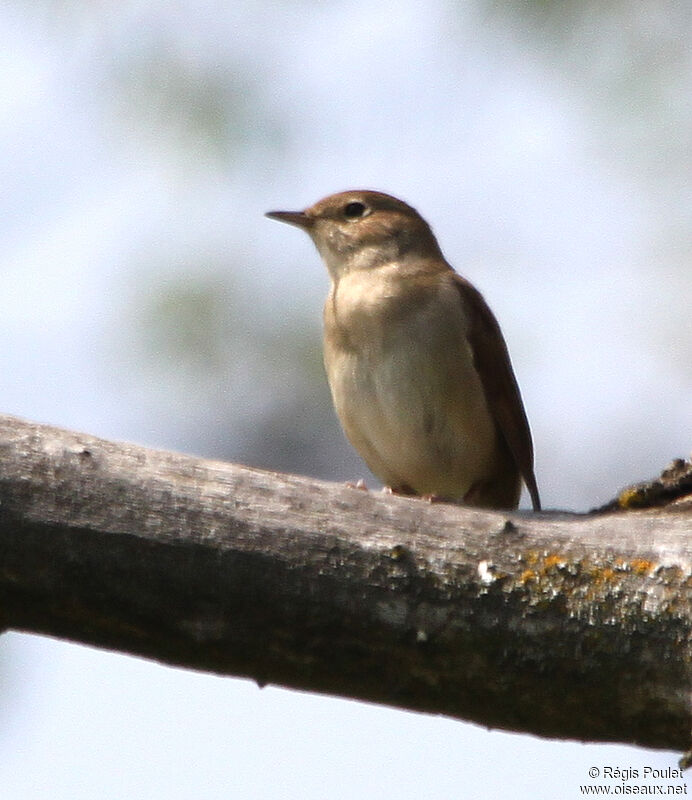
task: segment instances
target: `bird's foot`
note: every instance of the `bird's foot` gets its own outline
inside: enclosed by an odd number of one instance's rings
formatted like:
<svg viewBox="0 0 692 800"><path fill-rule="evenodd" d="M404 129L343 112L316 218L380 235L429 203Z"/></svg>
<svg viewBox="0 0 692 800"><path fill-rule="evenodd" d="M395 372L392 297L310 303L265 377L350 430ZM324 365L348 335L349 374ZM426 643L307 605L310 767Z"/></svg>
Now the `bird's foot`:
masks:
<svg viewBox="0 0 692 800"><path fill-rule="evenodd" d="M402 484L401 486L384 486L382 490L384 494L396 495L409 496L413 496L417 493L406 484Z"/></svg>
<svg viewBox="0 0 692 800"><path fill-rule="evenodd" d="M347 481L345 484L347 487L364 491L368 491L367 485L363 479L359 479L355 482L351 481Z"/></svg>
<svg viewBox="0 0 692 800"><path fill-rule="evenodd" d="M431 493L432 494L427 494L421 495L421 499L431 503L451 502L450 499L443 496Z"/></svg>
<svg viewBox="0 0 692 800"><path fill-rule="evenodd" d="M396 487L386 486L382 489L384 493L405 496L419 497L429 503L446 502L451 502L448 498L432 493L430 493L419 495L409 486L404 484Z"/></svg>

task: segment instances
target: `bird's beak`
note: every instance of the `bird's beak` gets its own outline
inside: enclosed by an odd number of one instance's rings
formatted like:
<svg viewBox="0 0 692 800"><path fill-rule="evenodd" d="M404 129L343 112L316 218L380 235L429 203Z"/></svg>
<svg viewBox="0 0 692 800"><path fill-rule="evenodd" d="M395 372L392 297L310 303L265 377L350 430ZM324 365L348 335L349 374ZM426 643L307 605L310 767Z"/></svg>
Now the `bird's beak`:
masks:
<svg viewBox="0 0 692 800"><path fill-rule="evenodd" d="M313 218L309 216L303 211L299 211L295 212L291 211L270 211L265 214L266 217L290 224L306 230L313 226Z"/></svg>

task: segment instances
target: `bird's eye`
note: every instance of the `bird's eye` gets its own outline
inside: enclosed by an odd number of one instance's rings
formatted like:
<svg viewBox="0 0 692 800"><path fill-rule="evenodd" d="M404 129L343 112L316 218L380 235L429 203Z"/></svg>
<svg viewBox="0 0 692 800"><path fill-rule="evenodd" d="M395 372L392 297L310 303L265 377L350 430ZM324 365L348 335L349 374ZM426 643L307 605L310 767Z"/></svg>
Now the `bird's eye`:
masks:
<svg viewBox="0 0 692 800"><path fill-rule="evenodd" d="M366 215L368 208L362 203L357 201L353 201L346 204L343 210L344 215L347 219L352 220L360 218Z"/></svg>

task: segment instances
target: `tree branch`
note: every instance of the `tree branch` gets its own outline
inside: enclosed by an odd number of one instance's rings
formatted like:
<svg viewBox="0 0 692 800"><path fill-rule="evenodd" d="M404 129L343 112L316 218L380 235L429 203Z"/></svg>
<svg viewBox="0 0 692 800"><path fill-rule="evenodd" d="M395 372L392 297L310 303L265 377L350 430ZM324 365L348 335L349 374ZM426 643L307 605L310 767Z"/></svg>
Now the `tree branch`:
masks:
<svg viewBox="0 0 692 800"><path fill-rule="evenodd" d="M2 627L47 634L157 659L164 662L298 688L457 717L490 726L561 738L629 742L656 748L687 749L692 727L692 512L684 507L597 515L497 513L364 492L343 486L121 444L0 416L0 623Z"/></svg>

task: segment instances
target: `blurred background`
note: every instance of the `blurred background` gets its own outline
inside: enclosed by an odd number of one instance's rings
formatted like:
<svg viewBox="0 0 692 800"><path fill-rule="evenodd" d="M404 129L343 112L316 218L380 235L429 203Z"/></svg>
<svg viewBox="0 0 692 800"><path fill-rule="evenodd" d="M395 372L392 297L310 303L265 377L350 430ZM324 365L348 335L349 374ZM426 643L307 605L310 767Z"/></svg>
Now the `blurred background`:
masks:
<svg viewBox="0 0 692 800"><path fill-rule="evenodd" d="M262 218L266 209L301 209L327 194L351 187L391 192L413 204L432 225L449 260L482 290L504 329L533 430L543 505L582 511L606 501L624 484L649 477L692 448L692 4L664 0L398 1L395 6L310 0L159 1L7 0L0 5L0 412L117 439L329 479L375 481L345 442L333 413L321 365L321 305L328 286L324 268L306 235ZM592 765L675 767L677 755L619 747L559 743L489 731L458 722L214 677L14 632L0 639L0 785L7 800L122 798L335 798L578 797Z"/></svg>

